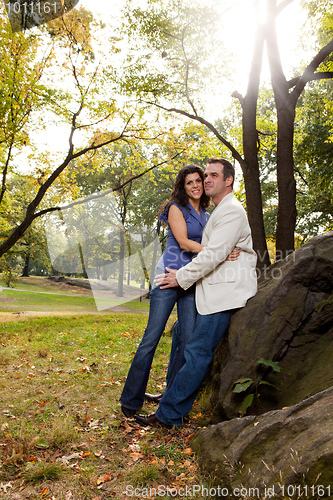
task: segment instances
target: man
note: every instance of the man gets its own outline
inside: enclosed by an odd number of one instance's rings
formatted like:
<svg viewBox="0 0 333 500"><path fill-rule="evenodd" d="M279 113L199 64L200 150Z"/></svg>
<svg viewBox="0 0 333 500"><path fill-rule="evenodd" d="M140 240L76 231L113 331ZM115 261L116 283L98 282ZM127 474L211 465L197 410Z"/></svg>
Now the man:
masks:
<svg viewBox="0 0 333 500"><path fill-rule="evenodd" d="M210 158L205 173L205 192L213 201L215 208L204 230L202 241L204 248L190 263L178 270L167 269L168 273L157 276L156 283L163 288L179 286L186 290L196 282L196 304L198 312L195 328L185 349L185 363L176 376L172 384L165 389L156 413L150 416L138 415L134 417L140 424L156 426L160 425L169 427L182 425L184 416L190 411L199 389L212 361L214 352L227 328L233 311L245 305L248 299L257 292L256 263L256 255L252 247L251 233L246 214L242 206L233 195L234 169L230 162L222 158ZM241 251L236 261L225 261L235 246Z"/></svg>

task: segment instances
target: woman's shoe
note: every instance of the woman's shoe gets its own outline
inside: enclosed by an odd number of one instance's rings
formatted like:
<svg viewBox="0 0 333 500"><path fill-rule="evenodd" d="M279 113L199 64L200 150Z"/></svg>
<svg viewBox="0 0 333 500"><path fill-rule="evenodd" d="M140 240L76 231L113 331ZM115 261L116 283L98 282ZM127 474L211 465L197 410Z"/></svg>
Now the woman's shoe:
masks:
<svg viewBox="0 0 333 500"><path fill-rule="evenodd" d="M163 393L157 394L153 394L145 393L145 399L146 401L154 403L159 404L160 400L162 399Z"/></svg>

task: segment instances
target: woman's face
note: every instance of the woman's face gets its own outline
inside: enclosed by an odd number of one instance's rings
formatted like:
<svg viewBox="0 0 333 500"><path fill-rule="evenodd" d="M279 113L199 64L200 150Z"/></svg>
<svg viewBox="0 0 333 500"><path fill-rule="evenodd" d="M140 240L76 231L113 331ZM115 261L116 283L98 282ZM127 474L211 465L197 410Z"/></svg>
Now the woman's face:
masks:
<svg viewBox="0 0 333 500"><path fill-rule="evenodd" d="M200 199L203 193L203 184L200 176L199 173L192 173L194 174L189 174L185 177L185 181L184 185L185 191L189 199L197 200Z"/></svg>

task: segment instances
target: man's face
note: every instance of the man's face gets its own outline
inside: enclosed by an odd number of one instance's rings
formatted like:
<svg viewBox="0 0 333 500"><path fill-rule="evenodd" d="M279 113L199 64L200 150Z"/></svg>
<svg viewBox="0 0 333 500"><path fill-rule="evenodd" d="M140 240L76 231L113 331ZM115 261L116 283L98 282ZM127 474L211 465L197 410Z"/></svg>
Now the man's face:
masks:
<svg viewBox="0 0 333 500"><path fill-rule="evenodd" d="M230 192L230 185L232 181L232 176L224 180L224 176L223 172L224 166L219 163L207 164L204 176L205 176L204 186L206 194L211 197L214 203L217 204L224 196Z"/></svg>

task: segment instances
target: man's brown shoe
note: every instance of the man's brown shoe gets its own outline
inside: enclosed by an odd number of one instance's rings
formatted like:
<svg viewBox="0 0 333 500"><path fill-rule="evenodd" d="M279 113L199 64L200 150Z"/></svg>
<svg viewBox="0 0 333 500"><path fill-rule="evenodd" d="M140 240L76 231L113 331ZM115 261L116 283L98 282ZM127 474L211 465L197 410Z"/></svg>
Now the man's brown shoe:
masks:
<svg viewBox="0 0 333 500"><path fill-rule="evenodd" d="M155 415L156 414L146 415L141 415L137 414L133 416L135 417L134 418L140 425L145 426L159 427L172 428L172 426L170 425L165 424L158 419Z"/></svg>

